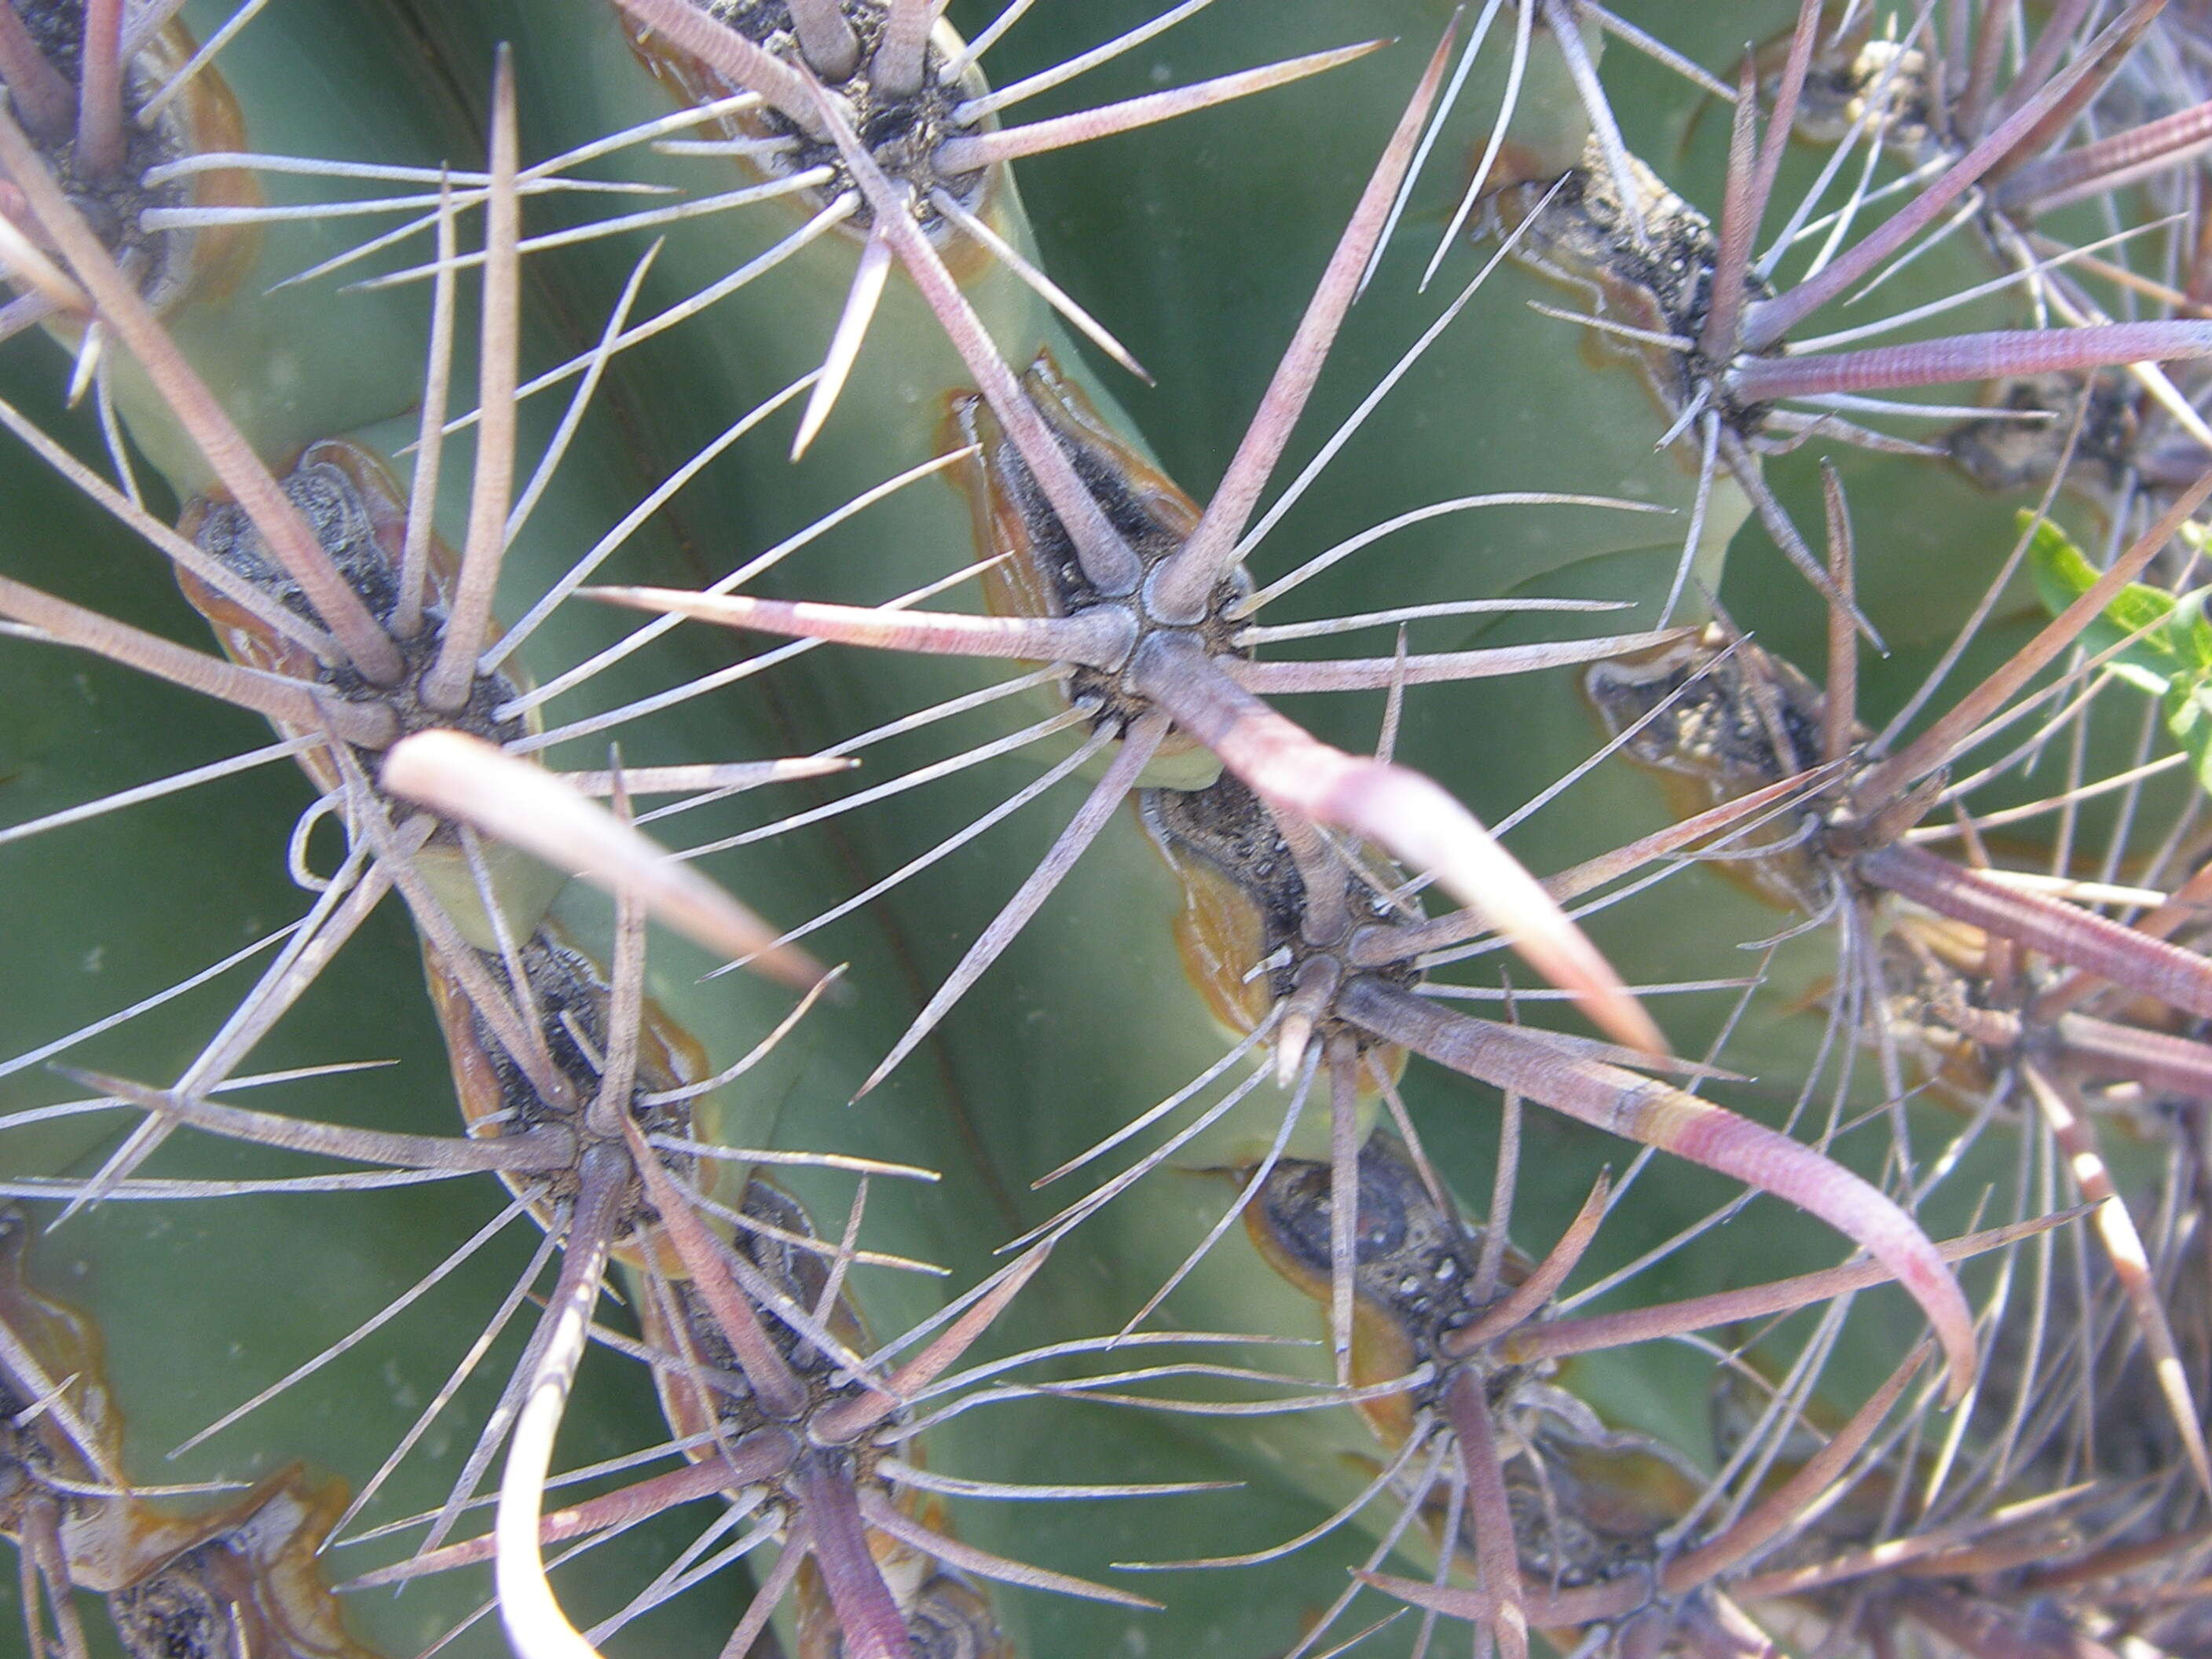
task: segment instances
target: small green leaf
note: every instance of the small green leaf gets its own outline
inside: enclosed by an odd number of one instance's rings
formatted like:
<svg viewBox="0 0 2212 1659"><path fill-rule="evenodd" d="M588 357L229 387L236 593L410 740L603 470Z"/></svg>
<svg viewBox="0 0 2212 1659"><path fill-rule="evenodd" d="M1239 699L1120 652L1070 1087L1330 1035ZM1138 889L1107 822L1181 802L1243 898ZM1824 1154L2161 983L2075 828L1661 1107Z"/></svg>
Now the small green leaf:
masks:
<svg viewBox="0 0 2212 1659"><path fill-rule="evenodd" d="M2169 594L2141 584L2129 584L2081 635L2081 643L2091 653L2103 653L2131 635L2139 635L2110 665L2116 673L2153 695L2164 694L2177 678L2191 683L2212 669L2212 630L2205 630L2201 615L2191 617L2195 627L2177 627L2177 601ZM2057 615L2090 590L2100 574L2061 529L2046 520L2033 523L2029 556L2039 592L2047 608ZM2022 528L2029 528L2033 515L2022 512Z"/></svg>
<svg viewBox="0 0 2212 1659"><path fill-rule="evenodd" d="M2208 622L2204 613L2208 591L2201 589L2181 599L2174 620L2177 645L2189 663L2195 675L2201 678L2212 674L2212 622Z"/></svg>
<svg viewBox="0 0 2212 1659"><path fill-rule="evenodd" d="M2201 787L2212 793L2212 689L2199 680L2184 686L2179 684L2166 696L2166 723L2170 732L2191 757L2192 771Z"/></svg>
<svg viewBox="0 0 2212 1659"><path fill-rule="evenodd" d="M2204 617L2205 593L2200 591L2180 599L2139 584L2130 584L2082 635L2082 643L2094 653L2108 650L2132 634L2140 635L2109 665L2113 674L2162 701L2167 730L2189 756L2199 786L2212 793L2212 627ZM2093 586L2098 574L2063 532L2046 521L2032 525L2030 557L2039 593L2054 614L2062 611ZM2029 514L2021 514L2023 528L2029 528Z"/></svg>

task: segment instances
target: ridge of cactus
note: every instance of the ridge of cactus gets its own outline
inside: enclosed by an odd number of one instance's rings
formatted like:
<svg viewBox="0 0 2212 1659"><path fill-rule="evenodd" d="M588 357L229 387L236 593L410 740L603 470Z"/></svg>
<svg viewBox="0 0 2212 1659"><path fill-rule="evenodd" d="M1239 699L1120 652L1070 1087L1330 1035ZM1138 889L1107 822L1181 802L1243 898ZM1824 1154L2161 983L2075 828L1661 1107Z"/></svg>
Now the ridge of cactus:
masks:
<svg viewBox="0 0 2212 1659"><path fill-rule="evenodd" d="M0 1528L21 1565L0 1607L35 1659L714 1653L845 1659L1521 1655L2186 1658L2204 1648L2212 1325L2202 1291L2212 968L2203 927L2207 265L2203 9L2188 0L1771 0L1702 12L1639 0L0 0Z"/></svg>

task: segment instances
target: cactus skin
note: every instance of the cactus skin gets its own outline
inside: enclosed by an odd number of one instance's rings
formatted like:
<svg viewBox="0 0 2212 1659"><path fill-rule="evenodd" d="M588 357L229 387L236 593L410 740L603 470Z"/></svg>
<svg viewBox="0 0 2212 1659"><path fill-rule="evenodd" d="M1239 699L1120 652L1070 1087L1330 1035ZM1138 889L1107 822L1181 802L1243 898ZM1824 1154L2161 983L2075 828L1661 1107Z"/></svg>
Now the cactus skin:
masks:
<svg viewBox="0 0 2212 1659"><path fill-rule="evenodd" d="M843 1103L1052 832L1042 809L830 938L854 959L855 1004L810 1024L728 1103L724 1138L912 1159L947 1171L937 1190L873 1189L865 1243L945 1264L963 1288L991 1268L989 1250L1055 1206L1026 1184L1220 1053L1174 951L1176 892L1133 820L1115 823L1047 915L921 1058L855 1108ZM514 1235L441 1292L434 1318L385 1334L335 1370L173 1466L160 1452L375 1309L489 1218L501 1201L484 1183L352 1197L99 1207L45 1243L45 1269L106 1325L141 1478L264 1477L298 1454L358 1482L375 1464L528 1253ZM1049 340L1119 426L1190 483L1218 474L1357 186L1413 73L1404 49L1193 125L1023 165L1044 262L1161 374L1157 391L1112 380L1000 279L1015 364ZM0 936L40 941L0 968L0 1051L13 1053L179 978L299 913L283 848L307 792L285 763L0 852ZM261 148L467 167L493 40L520 44L528 160L613 125L643 78L597 8L276 3L224 59ZM1590 370L1572 328L1528 315L1558 292L1509 267L1278 534L1265 574L1407 507L1491 488L1599 489L1684 504L1681 465L1650 452L1650 412L1631 375ZM1131 1505L952 1504L963 1540L1093 1577L1111 1559L1224 1553L1294 1535L1364 1480L1376 1442L1349 1410L1312 1435L1231 1431L1046 1399L947 1425L931 1465L981 1479L1246 1479L1245 1491ZM843 265L748 297L745 311L622 362L507 578L510 614L706 434L817 360L843 295ZM422 312L407 289L334 301L328 284L262 299L260 273L177 329L271 461L345 433L390 453L410 440ZM619 579L694 586L929 453L958 371L894 278L918 367L894 377L878 343L809 460L793 470L775 432L710 472L625 555ZM260 723L91 660L9 639L0 654L0 800L11 823L268 739ZM1662 534L1534 512L1421 526L1313 586L1310 614L1486 594L1634 599L1644 611L1590 629L1652 625L1676 550ZM1860 537L1862 603L1900 654L1868 674L1869 702L1891 706L1950 638L2008 539L2012 507L1928 466L1854 455L1843 463ZM256 1103L385 1128L453 1133L453 1091L410 930L380 915L254 1067L396 1054L398 1069L289 1086ZM1283 1653L1368 1546L1344 1534L1267 1567L1169 1579L1164 1616L999 1593L1012 1652ZM799 753L992 676L830 653L623 735L629 764ZM1494 818L1547 784L1600 741L1569 672L1413 696L1400 750ZM1171 1170L1067 1245L993 1341L1006 1348L1112 1330L1220 1210L1220 1177ZM848 896L1027 780L1020 764L716 860L714 874L793 920ZM11 520L0 570L197 644L205 629L146 560L12 446L0 458ZM969 556L968 504L933 479L880 507L775 580L778 597L879 600ZM1753 899L1693 872L1594 927L1632 979L1668 981L1748 971L1728 947L1778 925ZM1411 292L1454 179L1431 178L1330 368L1294 465L1450 295ZM1608 1420L1710 1462L1705 1356L1649 1346L1577 1361L1571 1383ZM1602 63L1630 139L1687 198L1714 207L1724 127L1711 112L1679 158L1696 94L1617 48ZM1721 1062L1768 1085L1723 1097L1765 1115L1803 1079L1819 1024L1788 1012L1832 958L1793 941ZM1782 658L1818 659L1819 600L1723 514L1706 564L1735 619ZM1514 841L1538 870L1559 868L1665 821L1650 780L1612 764ZM1764 1203L1656 1276L1675 1296L1834 1260L1822 1230ZM1234 1235L1173 1304L1190 1326L1315 1335L1314 1307ZM787 1004L656 934L655 988L726 1065ZM1497 1139L1493 1097L1417 1068L1405 1086L1435 1158L1468 1199L1482 1193ZM1269 55L1387 31L1425 46L1452 9L1437 0L1302 0L1267 9ZM1548 1241L1615 1146L1530 1115L1516 1232ZM64 1057L133 1077L173 1077L226 1007L225 981ZM639 1368L593 1360L562 1447L563 1462L629 1450L660 1430ZM532 328L540 356L581 348L638 243L546 264ZM1702 1174L1655 1170L1604 1229L1584 1275L1626 1261L1734 1190ZM1178 84L1252 61L1252 7L1231 0L1105 73L1142 92L1163 63ZM998 83L1160 9L1152 0L1047 3L990 60ZM418 1650L472 1601L467 1587L349 1599L356 1637L392 1655ZM1656 4L1621 8L1724 76L1741 40L1788 26L1779 1L1718 18ZM576 1605L611 1610L689 1538L681 1524L656 1522L580 1563ZM1822 1384L1849 1409L1893 1366L1917 1326L1888 1294L1853 1316L1867 1340ZM8 1173L84 1173L106 1151L106 1120L64 1119L8 1135ZM23 340L0 363L0 392L94 454L94 429L58 407L56 355ZM631 1650L714 1651L740 1596L709 1589L637 1629ZM756 247L711 222L675 234L647 293L665 301ZM728 660L726 647L680 633L587 695L600 706ZM878 1332L902 1328L943 1300L927 1283L861 1270L854 1286ZM120 394L144 455L188 491L201 471L125 374ZM616 635L613 623L572 607L537 647L556 669ZM1668 1036L1694 1054L1725 1017L1725 993L1666 1005ZM467 1436L408 1474L380 1516L436 1502ZM1423 649L1556 635L1577 622L1448 624ZM2135 712L2100 707L2088 752L2108 771L2133 752ZM1984 274L1948 250L1897 285L1899 305ZM322 230L269 235L262 273L295 270L338 244ZM173 1166L228 1174L297 1164L207 1142ZM1371 746L1379 698L1316 717L1347 749ZM1819 520L1811 456L1771 469L1800 523ZM72 1086L33 1069L0 1078L7 1109L64 1097ZM1580 140L1564 72L1545 61L1531 101ZM791 1183L828 1232L850 1186L802 1172ZM1323 1378L1327 1357L1252 1347L1217 1357ZM632 175L701 188L702 161L640 156ZM603 950L608 907L571 892L557 912ZM1999 657L2038 621L2008 611L1962 667ZM248 1261L286 1275L282 1307L237 1295ZM757 821L733 808L676 821L693 841ZM2163 828L2187 802L2166 779L2136 809ZM1479 99L1455 115L1441 156L1480 137ZM785 1640L822 1644L818 1602ZM1963 1182L1929 1212L1964 1224ZM905 750L884 750L860 781L894 776ZM951 21L973 33L989 9L957 4ZM447 487L444 530L458 540L460 490ZM1846 1159L1873 1173L1881 1147L1850 1145ZM489 1623L457 1651L497 1651ZM2013 1149L1975 1154L2009 1179ZM539 400L524 454L555 417Z"/></svg>

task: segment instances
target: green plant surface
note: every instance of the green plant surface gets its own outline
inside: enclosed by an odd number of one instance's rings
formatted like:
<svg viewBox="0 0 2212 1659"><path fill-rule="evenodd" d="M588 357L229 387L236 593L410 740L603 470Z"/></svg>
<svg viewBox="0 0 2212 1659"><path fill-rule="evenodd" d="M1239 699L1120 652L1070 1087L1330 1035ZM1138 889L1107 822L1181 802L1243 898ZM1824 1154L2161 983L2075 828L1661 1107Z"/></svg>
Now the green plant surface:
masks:
<svg viewBox="0 0 2212 1659"><path fill-rule="evenodd" d="M1039 1190L1030 1184L1219 1058L1226 1041L1185 975L1171 932L1178 888L1131 811L1121 811L1026 930L915 1054L860 1097L865 1079L1043 854L1092 775L1079 775L945 861L810 938L845 990L701 1111L701 1133L732 1146L884 1158L939 1172L936 1184L872 1182L860 1241L943 1275L860 1265L848 1291L877 1340L933 1316L1004 1262L1000 1250L1120 1164L1112 1159ZM1021 163L995 205L1001 227L1158 375L1146 386L1077 341L1028 288L994 268L969 291L1017 369L1048 350L1138 451L1202 502L1221 475L1423 60L1457 9L1442 0L1229 0L1007 118L1040 117L1375 34L1396 43L1361 62L1175 124ZM1395 515L1459 495L1571 491L1658 508L1499 506L1401 529L1306 585L1268 620L1479 598L1612 601L1593 613L1460 617L1417 623L1409 649L1441 652L1659 627L1697 486L1688 446L1654 447L1668 420L1637 375L1593 353L1577 295L1502 263L1249 562L1259 582ZM106 1330L131 1470L157 1482L255 1480L299 1457L359 1486L378 1467L536 1246L526 1220L355 1352L183 1457L165 1454L392 1301L506 1202L483 1177L352 1194L105 1204L42 1238L34 1262ZM1273 1418L1180 1417L1048 1395L994 1404L933 1429L928 1467L977 1481L1221 1481L1234 1490L1123 1502L1008 1504L953 1498L945 1510L962 1540L1160 1597L1161 1613L1002 1589L997 1606L1020 1659L1061 1655L1271 1659L1297 1644L1396 1516L1388 1500L1312 1547L1252 1569L1146 1577L1112 1565L1257 1550L1299 1535L1372 1480L1379 1452L1345 1407ZM286 873L286 842L315 790L289 762L12 844L0 829L0 1113L83 1092L37 1060L6 1061L178 981L299 917L310 902ZM609 6L280 0L226 49L222 64L258 150L474 170L496 46L511 42L527 163L665 112ZM1897 1124L1933 1157L1964 1121L1916 1095L1892 1113L1880 1066L1824 1042L1835 940L1706 870L1685 868L1588 923L1631 983L1724 982L1651 1000L1671 1045L1733 1073L1700 1086L1712 1099L1805 1139L1850 1119L1836 1157L1898 1185ZM834 231L742 292L611 363L550 486L509 550L500 615L520 616L644 495L753 408L820 365L860 243ZM405 483L430 288L349 284L427 258L427 238L316 283L270 289L368 234L355 220L270 226L252 275L170 319L179 342L264 459L281 471L304 442L343 434L392 458ZM973 383L902 272L896 272L836 412L795 463L789 440L802 398L734 445L650 517L593 580L701 587L945 447L948 401ZM1820 523L1819 462L1839 458L1856 536L1858 601L1887 653L1862 653L1860 714L1877 729L1964 626L2014 538L2021 501L1982 493L1940 462L1846 453L1817 436L1765 475L1800 525ZM0 820L24 823L271 740L258 719L50 643L0 640ZM385 1130L459 1133L444 1043L423 995L420 941L388 900L241 1070L380 1064L269 1086L240 1103ZM824 647L541 755L567 769L833 753L856 735L1004 677L1002 665ZM1176 1268L1272 1139L1287 1097L1270 1081L1235 1116L1068 1236L970 1360L1111 1334ZM1299 471L1497 250L1463 234L1424 293L1418 282L1480 151L1500 94L1508 8L1334 352L1273 488ZM715 852L696 866L780 924L793 925L896 872L1030 782L1069 741L996 758L891 800ZM1395 756L1440 781L1488 822L1516 814L1602 745L1577 668L1423 689L1407 702ZM673 304L774 246L805 218L786 202L650 228L525 259L525 377L590 348L626 277L649 254L635 315ZM209 635L149 554L12 444L0 451L0 570L202 650ZM2171 738L2206 783L2206 626L2188 599L2133 587L2082 640L2090 653L2139 635L2116 674L2155 708L2100 701L2076 750L2085 776L2118 772ZM980 555L957 473L922 478L829 531L745 591L877 605L958 571ZM1826 647L1821 597L1784 561L1727 480L1716 485L1675 623L1717 611L1784 659L1817 672ZM1327 1311L1280 1280L1237 1227L1163 1306L1156 1325L1262 1339L1204 1352L1328 1386ZM787 784L683 812L647 827L687 849L769 824L1023 726L1063 706L1045 689L866 747L851 778ZM1608 1420L1715 1468L1712 1351L1647 1344L1574 1362L1559 1378ZM1728 112L1657 64L1606 42L1601 63L1629 145L1689 201L1717 214ZM1767 1197L1597 1304L1601 1310L1698 1295L1842 1260L1848 1248ZM751 1048L790 1006L786 992L655 928L650 989L718 1069ZM1539 873L1559 871L1671 821L1644 772L1603 763L1520 823L1507 845ZM1522 1124L1516 1242L1541 1254L1603 1169L1618 1178L1636 1149L1531 1105ZM2093 514L2077 503L2034 527L2026 569L1954 672L1954 689L1995 666L2092 580ZM265 957L54 1056L72 1066L165 1085L191 1064ZM1472 1214L1485 1209L1498 1154L1498 1091L1416 1060L1403 1085L1435 1162ZM577 721L768 652L779 642L685 623L547 705L552 725ZM1741 1194L1737 1185L1659 1153L1609 1218L1572 1283L1609 1274ZM587 1357L560 1443L563 1466L616 1455L665 1436L644 1368L611 1351ZM435 1508L520 1354L532 1308L362 1520ZM593 1553L555 1582L580 1626L619 1606L697 1534L703 1509L660 1517ZM1004 86L1162 10L1155 0L1040 5L985 62ZM348 1619L378 1651L423 1650L486 1594L480 1574L347 1598ZM1847 1413L1923 1334L1911 1301L1893 1289L1863 1297L1819 1392ZM1931 1235L1988 1224L2027 1167L2011 1127L1978 1130L1919 1214ZM118 352L114 391L158 517L208 482L204 462ZM2008 860L2130 829L2131 854L2197 808L2185 776L1995 843ZM1723 76L1796 8L1623 4L1631 18ZM63 1115L7 1132L5 1179L82 1180L114 1149L127 1119ZM1555 46L1540 37L1513 131L1515 154L1565 166L1588 125ZM744 1602L743 1574L677 1600L610 1645L610 1656L716 1651ZM90 462L100 454L91 413L62 407L65 355L36 337L0 359L0 392ZM564 603L520 654L541 684L629 634L635 612ZM724 159L640 151L591 165L677 201L743 182ZM150 1172L215 1179L301 1173L308 1160L180 1134ZM1285 701L1328 741L1372 750L1386 715L1380 693ZM1874 303L1898 310L1989 274L1968 238L1917 264ZM1457 979L1524 993L1515 1017L1584 1029L1508 956L1479 957ZM529 198L530 231L583 224L664 198L572 195ZM854 1200L849 1173L777 1172L834 1238ZM441 534L465 541L473 430L445 454ZM553 914L605 958L611 903L570 885ZM568 385L523 404L523 477L561 420ZM1774 1370L1813 1322L1716 1334ZM2057 787L2048 768L2001 779L1975 808L2027 802ZM1158 1361L1139 1346L1059 1364L1060 1378ZM1291 1156L1325 1158L1329 1127L1317 1099L1288 1145ZM2017 325L2008 295L1924 329ZM1388 653L1392 629L1271 654ZM465 297L456 411L470 407L476 302ZM1801 147L1783 166L1782 198L1807 186L1821 153ZM401 1553L398 1540L330 1557L335 1576ZM343 855L336 822L305 842L326 872ZM314 200L323 183L264 177L270 199ZM502 1650L496 1618L442 1651ZM955 0L948 21L972 35L996 5ZM1426 1572L1433 1540L1411 1540L1390 1570ZM1417 1618L1357 1650L1409 1652ZM204 34L229 5L194 0L185 17ZM981 608L971 583L932 606Z"/></svg>

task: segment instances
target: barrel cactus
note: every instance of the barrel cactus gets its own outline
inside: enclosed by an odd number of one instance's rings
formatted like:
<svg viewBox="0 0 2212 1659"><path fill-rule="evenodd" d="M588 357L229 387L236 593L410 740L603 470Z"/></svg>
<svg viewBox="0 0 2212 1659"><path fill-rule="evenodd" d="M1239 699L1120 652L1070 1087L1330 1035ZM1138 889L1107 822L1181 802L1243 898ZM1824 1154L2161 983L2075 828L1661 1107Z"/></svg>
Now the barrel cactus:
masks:
<svg viewBox="0 0 2212 1659"><path fill-rule="evenodd" d="M2191 0L0 0L0 1399L6 1650L48 1656L775 1654L853 1659L1375 1654L2164 1656L2212 1651L2206 1271L2208 514L2207 22Z"/></svg>

